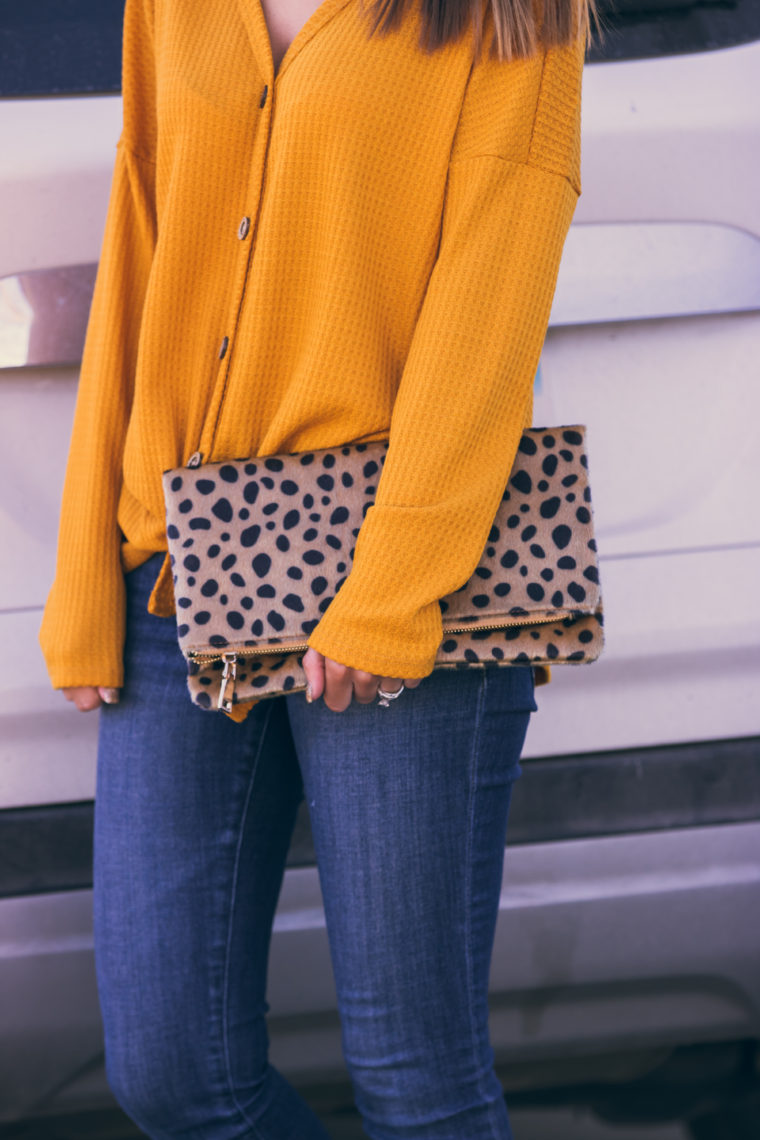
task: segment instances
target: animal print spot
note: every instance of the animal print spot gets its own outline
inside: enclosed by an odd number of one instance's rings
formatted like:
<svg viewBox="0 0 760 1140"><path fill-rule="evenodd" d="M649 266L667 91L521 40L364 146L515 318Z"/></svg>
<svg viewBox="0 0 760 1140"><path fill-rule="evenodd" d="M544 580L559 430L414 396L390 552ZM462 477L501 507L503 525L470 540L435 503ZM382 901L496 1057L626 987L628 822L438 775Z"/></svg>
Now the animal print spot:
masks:
<svg viewBox="0 0 760 1140"><path fill-rule="evenodd" d="M174 540L179 538L180 533L177 527L173 524L169 524L167 528L167 536Z"/></svg>
<svg viewBox="0 0 760 1140"><path fill-rule="evenodd" d="M530 545L530 552L535 558L542 559L546 557L544 549L538 543L534 543Z"/></svg>
<svg viewBox="0 0 760 1140"><path fill-rule="evenodd" d="M203 478L197 480L196 484L196 488L199 493L203 495L211 494L214 490L216 485L215 481Z"/></svg>
<svg viewBox="0 0 760 1140"><path fill-rule="evenodd" d="M537 532L537 527L530 525L524 529L520 536L522 541L527 542L535 536Z"/></svg>
<svg viewBox="0 0 760 1140"><path fill-rule="evenodd" d="M340 506L333 511L329 519L329 523L333 526L338 525L346 521L349 516L349 512L347 508L343 506Z"/></svg>
<svg viewBox="0 0 760 1140"><path fill-rule="evenodd" d="M213 544L208 548L207 555L210 558L214 558L218 556L221 550L221 548L217 544Z"/></svg>
<svg viewBox="0 0 760 1140"><path fill-rule="evenodd" d="M251 564L254 571L258 577L263 578L269 572L271 565L271 558L266 553L262 552L254 557Z"/></svg>
<svg viewBox="0 0 760 1140"><path fill-rule="evenodd" d="M288 577L293 578L291 579L299 580L303 578L303 572L300 568L295 566L290 566L286 572Z"/></svg>
<svg viewBox="0 0 760 1140"><path fill-rule="evenodd" d="M548 519L553 518L557 513L561 505L561 501L559 497L553 496L548 499L543 501L540 506L540 513L543 518Z"/></svg>
<svg viewBox="0 0 760 1140"><path fill-rule="evenodd" d="M211 529L211 523L205 518L197 517L199 518L194 518L189 521L189 528L192 530L207 530Z"/></svg>
<svg viewBox="0 0 760 1140"><path fill-rule="evenodd" d="M180 624L178 627L178 637L181 638L185 637L189 633L190 627L186 624Z"/></svg>
<svg viewBox="0 0 760 1140"><path fill-rule="evenodd" d="M192 599L185 597L180 597L177 601L177 605L181 608L185 609L190 607L192 604Z"/></svg>
<svg viewBox="0 0 760 1140"><path fill-rule="evenodd" d="M481 608L488 606L490 602L489 596L484 594L481 594L472 596L472 602L476 607Z"/></svg>
<svg viewBox="0 0 760 1140"><path fill-rule="evenodd" d="M271 599L275 597L277 593L273 585L264 583L256 589L256 593L258 597L266 599Z"/></svg>
<svg viewBox="0 0 760 1140"><path fill-rule="evenodd" d="M233 517L233 509L228 499L222 498L214 503L211 508L212 513L222 522L227 523L231 522Z"/></svg>
<svg viewBox="0 0 760 1140"><path fill-rule="evenodd" d="M232 629L239 630L244 626L244 618L242 614L236 611L228 611L225 618Z"/></svg>
<svg viewBox="0 0 760 1140"><path fill-rule="evenodd" d="M593 640L593 634L591 630L581 630L578 635L578 638L581 643L587 643Z"/></svg>
<svg viewBox="0 0 760 1140"><path fill-rule="evenodd" d="M221 564L221 568L225 571L229 570L236 564L237 560L237 554L231 553L224 558Z"/></svg>
<svg viewBox="0 0 760 1140"><path fill-rule="evenodd" d="M577 564L575 559L571 556L566 555L559 558L557 562L558 569L566 570L575 569Z"/></svg>
<svg viewBox="0 0 760 1140"><path fill-rule="evenodd" d="M558 590L552 596L551 602L554 608L562 608L564 604L564 596L562 592Z"/></svg>
<svg viewBox="0 0 760 1140"><path fill-rule="evenodd" d="M589 510L583 506L579 506L576 511L576 517L581 524L589 524L591 517Z"/></svg>
<svg viewBox="0 0 760 1140"><path fill-rule="evenodd" d="M252 610L254 603L252 598L248 596L245 596L240 599L240 604L243 609L248 610Z"/></svg>
<svg viewBox="0 0 760 1140"><path fill-rule="evenodd" d="M196 705L205 709L209 709L211 705L211 699L208 693L204 691L199 691L194 698L194 702Z"/></svg>
<svg viewBox="0 0 760 1140"><path fill-rule="evenodd" d="M196 572L200 567L200 560L196 555L192 554L186 556L183 561L183 565L189 572Z"/></svg>
<svg viewBox="0 0 760 1140"><path fill-rule="evenodd" d="M237 482L238 478L238 472L235 466L229 465L223 465L219 470L219 477L225 482L232 484Z"/></svg>
<svg viewBox="0 0 760 1140"><path fill-rule="evenodd" d="M545 597L545 590L539 583L528 583L526 590L528 595L533 601L540 602Z"/></svg>
<svg viewBox="0 0 760 1140"><path fill-rule="evenodd" d="M213 597L218 591L218 582L214 579L208 579L201 587L201 594L206 597Z"/></svg>
<svg viewBox="0 0 760 1140"><path fill-rule="evenodd" d="M196 624L200 625L204 625L208 623L211 617L210 612L206 611L199 611L195 613L194 618Z"/></svg>
<svg viewBox="0 0 760 1140"><path fill-rule="evenodd" d="M507 569L509 569L515 566L519 560L518 553L512 550L507 550L502 556L500 560L501 566Z"/></svg>
<svg viewBox="0 0 760 1140"><path fill-rule="evenodd" d="M582 438L581 434L573 430L565 430L563 433L563 439L568 443L574 446L579 446L582 442Z"/></svg>
<svg viewBox="0 0 760 1140"><path fill-rule="evenodd" d="M251 631L255 637L260 637L263 632L263 622L259 619L255 619L251 626Z"/></svg>
<svg viewBox="0 0 760 1140"><path fill-rule="evenodd" d="M542 470L547 477L551 478L554 474L558 465L557 455L551 454L545 457L542 463Z"/></svg>
<svg viewBox="0 0 760 1140"><path fill-rule="evenodd" d="M593 566L589 566L582 572L585 578L593 583L598 583L599 579L597 568Z"/></svg>
<svg viewBox="0 0 760 1140"><path fill-rule="evenodd" d="M548 582L553 580L554 575L554 571L547 567L548 568L544 568L540 571L540 575L542 579Z"/></svg>
<svg viewBox="0 0 760 1140"><path fill-rule="evenodd" d="M285 627L285 621L281 614L273 609L268 612L267 617L270 624L275 630L280 631Z"/></svg>
<svg viewBox="0 0 760 1140"><path fill-rule="evenodd" d="M282 481L281 486L282 492L287 495L293 495L298 493L299 489L298 484L291 480L287 479Z"/></svg>
<svg viewBox="0 0 760 1140"><path fill-rule="evenodd" d="M555 438L552 434L548 433L542 437L542 443L544 447L550 448L554 447L556 442Z"/></svg>
<svg viewBox="0 0 760 1140"><path fill-rule="evenodd" d="M252 481L247 483L243 490L243 496L246 502L252 505L256 503L259 492L259 483Z"/></svg>
<svg viewBox="0 0 760 1140"><path fill-rule="evenodd" d="M517 449L524 454L529 455L534 455L537 451L537 446L534 440L528 436L523 436L520 441Z"/></svg>
<svg viewBox="0 0 760 1140"><path fill-rule="evenodd" d="M494 588L494 592L496 596L502 597L507 595L511 590L511 585L508 583L497 583Z"/></svg>
<svg viewBox="0 0 760 1140"><path fill-rule="evenodd" d="M257 524L253 524L253 525L244 529L241 533L240 538L240 542L243 547L248 548L252 547L257 542L261 532L261 527Z"/></svg>
<svg viewBox="0 0 760 1140"><path fill-rule="evenodd" d="M511 529L515 529L520 523L520 519L519 515L514 514L509 516L507 520L507 526Z"/></svg>
<svg viewBox="0 0 760 1140"><path fill-rule="evenodd" d="M263 507L262 512L263 515L268 516L273 515L279 508L279 502L269 502Z"/></svg>
<svg viewBox="0 0 760 1140"><path fill-rule="evenodd" d="M549 489L549 481L543 479L538 482L537 487L539 492L543 493Z"/></svg>
<svg viewBox="0 0 760 1140"><path fill-rule="evenodd" d="M321 474L316 481L317 485L324 491L331 491L334 487L334 481L333 477L327 474Z"/></svg>
<svg viewBox="0 0 760 1140"><path fill-rule="evenodd" d="M171 481L170 487L172 492L177 492L181 489L183 484L183 480L181 476L175 476Z"/></svg>
<svg viewBox="0 0 760 1140"><path fill-rule="evenodd" d="M230 580L232 584L242 589L246 585L245 580L242 575L234 571L230 576Z"/></svg>
<svg viewBox="0 0 760 1140"><path fill-rule="evenodd" d="M278 535L276 541L276 545L279 550L284 553L290 549L290 543L288 539L285 535Z"/></svg>
<svg viewBox="0 0 760 1140"><path fill-rule="evenodd" d="M532 489L532 481L529 474L524 471L518 471L510 480L511 485L515 487L515 489L524 494L529 494Z"/></svg>
<svg viewBox="0 0 760 1140"><path fill-rule="evenodd" d="M586 590L576 582L570 582L567 587L567 590L570 595L575 601L580 602L584 601L586 597Z"/></svg>
<svg viewBox="0 0 760 1140"><path fill-rule="evenodd" d="M310 565L317 565L324 561L324 556L322 552L314 549L305 551L302 557L303 557L303 561Z"/></svg>
<svg viewBox="0 0 760 1140"><path fill-rule="evenodd" d="M564 549L571 542L572 533L569 526L564 524L560 524L553 529L551 533L552 540L559 549Z"/></svg>
<svg viewBox="0 0 760 1140"><path fill-rule="evenodd" d="M325 538L326 543L333 549L338 550L342 549L342 544L340 540L337 536L331 534L327 534Z"/></svg>
<svg viewBox="0 0 760 1140"><path fill-rule="evenodd" d="M283 470L283 461L278 458L270 457L265 460L264 465L267 470L278 472Z"/></svg>
<svg viewBox="0 0 760 1140"><path fill-rule="evenodd" d="M302 600L297 594L289 593L283 597L282 602L283 605L292 611L300 613L304 611L304 606Z"/></svg>
<svg viewBox="0 0 760 1140"><path fill-rule="evenodd" d="M546 656L552 660L556 659L559 655L559 651L556 645L550 642L546 646Z"/></svg>
<svg viewBox="0 0 760 1140"><path fill-rule="evenodd" d="M379 469L378 464L374 461L369 461L364 465L362 470L364 478L367 479L371 478Z"/></svg>
<svg viewBox="0 0 760 1140"><path fill-rule="evenodd" d="M296 509L290 509L285 515L282 521L284 529L291 529L300 523L300 512Z"/></svg>
<svg viewBox="0 0 760 1140"><path fill-rule="evenodd" d="M348 488L353 486L354 481L351 475L347 472L343 472L341 476L341 481L344 487Z"/></svg>
<svg viewBox="0 0 760 1140"><path fill-rule="evenodd" d="M500 536L500 532L498 526L492 525L491 529L488 536L487 541L488 543L498 542Z"/></svg>
<svg viewBox="0 0 760 1140"><path fill-rule="evenodd" d="M180 502L178 506L179 512L185 514L192 510L193 505L191 499L185 499Z"/></svg>

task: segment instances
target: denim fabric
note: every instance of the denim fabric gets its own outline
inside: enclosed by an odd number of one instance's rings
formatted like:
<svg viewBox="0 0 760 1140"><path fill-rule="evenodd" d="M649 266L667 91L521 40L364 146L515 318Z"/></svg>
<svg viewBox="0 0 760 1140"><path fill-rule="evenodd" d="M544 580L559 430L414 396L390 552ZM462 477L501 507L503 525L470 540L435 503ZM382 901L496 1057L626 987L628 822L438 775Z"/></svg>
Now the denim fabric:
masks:
<svg viewBox="0 0 760 1140"><path fill-rule="evenodd" d="M101 711L95 822L95 948L109 1081L123 1108L153 1140L325 1140L324 1127L292 1087L268 1064L265 987L269 938L297 807L307 797L324 899L346 1060L366 1132L373 1140L503 1140L511 1135L488 1037L487 982L499 895L508 805L534 697L530 668L435 672L387 708L353 702L347 711L335 714L320 700L308 706L301 693L262 701L242 725L190 705L173 621L148 615L145 604L162 560L157 556L129 575L125 686L120 704Z"/></svg>

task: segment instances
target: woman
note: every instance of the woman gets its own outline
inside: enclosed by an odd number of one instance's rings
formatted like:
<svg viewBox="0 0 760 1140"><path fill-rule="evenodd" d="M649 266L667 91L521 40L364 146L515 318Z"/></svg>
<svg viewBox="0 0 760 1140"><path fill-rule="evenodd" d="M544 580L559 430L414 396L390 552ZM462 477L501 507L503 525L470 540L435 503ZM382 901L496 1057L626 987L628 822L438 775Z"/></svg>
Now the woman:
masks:
<svg viewBox="0 0 760 1140"><path fill-rule="evenodd" d="M546 329L561 251L578 194L580 82L588 20L586 0L424 0L323 0L127 0L124 37L124 121L82 371L64 498L57 574L40 635L54 685L82 711L101 706L94 870L96 960L110 1084L126 1110L150 1137L324 1138L319 1120L267 1060L265 977L271 927L297 804L306 790L323 892L346 1058L367 1134L377 1140L508 1138L509 1124L487 1037L487 987L510 793L534 698L530 668L431 672L442 633L438 600L468 580L479 560L524 427L531 423L531 386ZM387 437L391 441L375 500L358 535L351 573L311 635L304 659L312 701L294 695L251 703L232 719L190 706L176 637L161 493L161 472L184 463L303 450Z"/></svg>

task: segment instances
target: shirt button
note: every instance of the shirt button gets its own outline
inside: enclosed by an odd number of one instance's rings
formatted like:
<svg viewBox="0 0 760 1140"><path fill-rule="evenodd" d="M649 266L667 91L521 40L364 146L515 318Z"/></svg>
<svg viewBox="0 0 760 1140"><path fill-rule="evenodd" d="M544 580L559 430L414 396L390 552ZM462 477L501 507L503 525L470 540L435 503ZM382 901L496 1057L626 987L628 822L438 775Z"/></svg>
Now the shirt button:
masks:
<svg viewBox="0 0 760 1140"><path fill-rule="evenodd" d="M224 358L227 352L228 347L229 343L229 336L224 336L221 343L219 351L218 356L220 360Z"/></svg>
<svg viewBox="0 0 760 1140"><path fill-rule="evenodd" d="M250 218L246 215L240 222L238 230L238 238L243 241L248 235L250 228Z"/></svg>

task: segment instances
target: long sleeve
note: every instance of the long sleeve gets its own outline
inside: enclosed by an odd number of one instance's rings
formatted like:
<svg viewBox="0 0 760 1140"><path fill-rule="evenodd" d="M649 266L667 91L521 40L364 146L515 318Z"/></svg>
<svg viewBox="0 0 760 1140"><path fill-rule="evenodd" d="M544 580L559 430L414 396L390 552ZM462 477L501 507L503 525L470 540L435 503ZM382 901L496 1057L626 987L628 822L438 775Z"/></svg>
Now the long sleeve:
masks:
<svg viewBox="0 0 760 1140"><path fill-rule="evenodd" d="M123 70L124 127L118 144L103 243L82 363L71 443L63 493L56 576L43 617L40 640L54 686L121 685L124 626L124 585L120 557L121 537L116 519L121 486L124 443L131 406L142 309L156 240L156 218L154 184L155 86L152 47L152 19L147 0L128 0L125 15Z"/></svg>
<svg viewBox="0 0 760 1140"><path fill-rule="evenodd" d="M426 291L392 413L389 448L374 504L368 511L357 538L351 572L308 641L317 651L346 665L387 676L420 677L431 672L442 635L440 600L468 580L481 557L521 436L532 415L532 384L546 331L563 246L580 190L579 161L580 93L584 46L579 43L547 51L534 59L504 64L490 59L473 67L450 160L439 251Z"/></svg>

